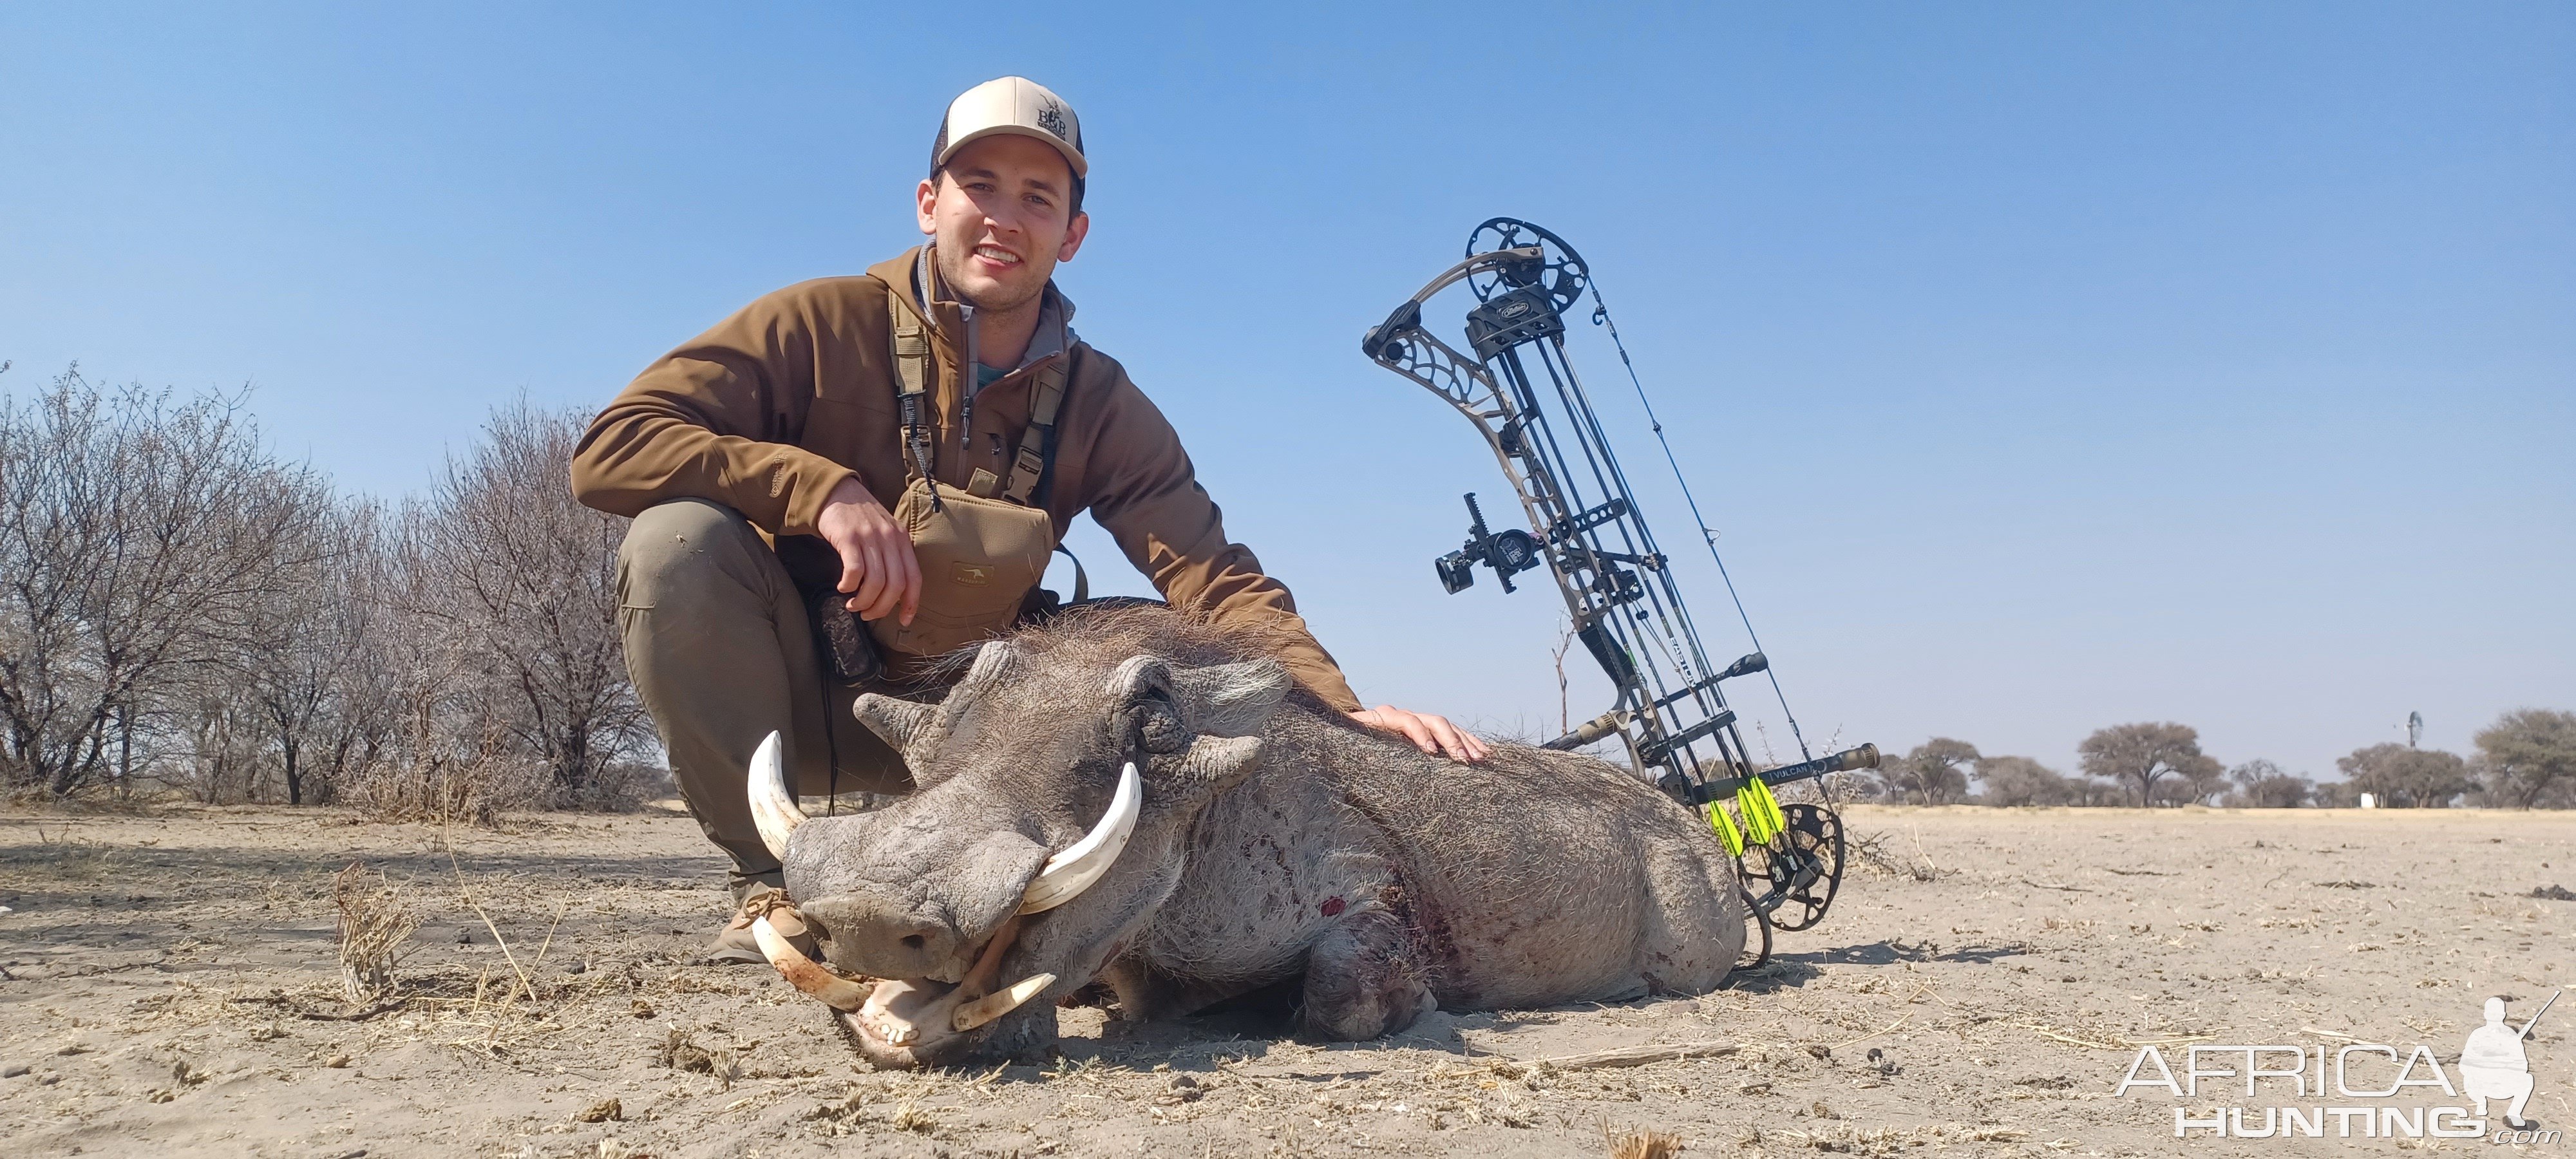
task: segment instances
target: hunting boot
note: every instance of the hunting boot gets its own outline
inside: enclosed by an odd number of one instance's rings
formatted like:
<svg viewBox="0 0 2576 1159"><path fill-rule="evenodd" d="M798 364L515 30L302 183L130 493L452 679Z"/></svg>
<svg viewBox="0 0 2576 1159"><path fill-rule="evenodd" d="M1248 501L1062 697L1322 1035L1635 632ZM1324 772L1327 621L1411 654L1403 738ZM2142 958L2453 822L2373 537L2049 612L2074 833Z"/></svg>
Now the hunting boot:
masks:
<svg viewBox="0 0 2576 1159"><path fill-rule="evenodd" d="M752 930L753 921L764 913L772 901L784 901L784 890L774 883L753 879L736 884L731 892L735 903L731 914L699 960L699 964L718 965L747 964L766 964L767 959L757 942Z"/></svg>

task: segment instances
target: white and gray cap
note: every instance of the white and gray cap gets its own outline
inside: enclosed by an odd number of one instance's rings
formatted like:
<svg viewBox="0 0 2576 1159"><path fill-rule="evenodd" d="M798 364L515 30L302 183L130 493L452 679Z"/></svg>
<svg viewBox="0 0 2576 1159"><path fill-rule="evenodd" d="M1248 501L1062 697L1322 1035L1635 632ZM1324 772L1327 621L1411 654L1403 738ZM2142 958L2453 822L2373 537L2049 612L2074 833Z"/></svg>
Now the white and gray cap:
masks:
<svg viewBox="0 0 2576 1159"><path fill-rule="evenodd" d="M958 150L974 141L1001 133L1032 137L1056 148L1066 159L1077 181L1087 176L1087 162L1083 153L1080 123L1073 109L1052 91L1025 77L1009 76L979 84L957 97L947 110L933 148L933 171L946 165Z"/></svg>

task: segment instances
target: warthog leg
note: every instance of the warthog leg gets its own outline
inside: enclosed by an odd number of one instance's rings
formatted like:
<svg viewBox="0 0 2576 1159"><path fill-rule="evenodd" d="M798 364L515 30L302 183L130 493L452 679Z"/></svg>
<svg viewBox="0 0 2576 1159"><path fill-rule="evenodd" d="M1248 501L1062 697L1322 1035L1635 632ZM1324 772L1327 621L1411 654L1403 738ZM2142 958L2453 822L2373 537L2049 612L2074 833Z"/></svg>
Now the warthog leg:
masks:
<svg viewBox="0 0 2576 1159"><path fill-rule="evenodd" d="M1418 948L1396 915L1380 910L1355 912L1315 942L1309 953L1304 988L1304 1024L1311 1033L1338 1040L1359 1041L1402 1030L1439 1005L1426 981Z"/></svg>

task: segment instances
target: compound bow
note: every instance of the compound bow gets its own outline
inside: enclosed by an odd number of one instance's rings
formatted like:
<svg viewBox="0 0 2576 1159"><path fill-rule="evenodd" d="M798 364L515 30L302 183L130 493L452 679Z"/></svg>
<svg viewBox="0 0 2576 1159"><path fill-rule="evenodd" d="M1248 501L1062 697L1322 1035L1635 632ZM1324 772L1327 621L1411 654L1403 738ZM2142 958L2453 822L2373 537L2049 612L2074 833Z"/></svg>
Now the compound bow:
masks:
<svg viewBox="0 0 2576 1159"><path fill-rule="evenodd" d="M1777 804L1770 787L1879 764L1874 745L1813 758L1789 715L1801 762L1757 770L1722 692L1721 683L1770 670L1761 647L1721 669L1710 662L1662 553L1566 354L1564 316L1590 290L1593 323L1606 327L1634 384L1636 375L1584 260L1557 235L1524 221L1495 217L1472 232L1465 260L1442 272L1366 334L1361 348L1369 358L1431 390L1478 426L1519 497L1530 529L1490 530L1472 492L1465 498L1472 522L1465 545L1435 561L1435 571L1450 594L1466 590L1481 563L1511 592L1516 574L1545 566L1561 592L1578 638L1612 683L1617 695L1610 709L1544 747L1570 750L1617 737L1639 770L1650 770L1665 793L1707 815L1740 864L1767 959L1771 929L1802 930L1822 920L1841 879L1845 843L1839 817L1826 804ZM1464 281L1477 301L1464 318L1469 357L1425 329L1422 309L1437 294ZM1698 519L1713 560L1715 535ZM1720 803L1733 796L1734 818Z"/></svg>

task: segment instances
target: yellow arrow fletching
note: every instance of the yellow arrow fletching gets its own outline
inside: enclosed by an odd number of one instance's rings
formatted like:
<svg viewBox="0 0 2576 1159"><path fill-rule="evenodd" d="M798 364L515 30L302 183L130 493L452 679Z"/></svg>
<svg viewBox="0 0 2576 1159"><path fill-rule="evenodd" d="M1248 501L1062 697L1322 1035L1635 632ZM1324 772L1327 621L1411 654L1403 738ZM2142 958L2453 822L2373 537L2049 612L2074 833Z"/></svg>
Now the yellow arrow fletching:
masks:
<svg viewBox="0 0 2576 1159"><path fill-rule="evenodd" d="M1741 856L1745 847L1744 837L1736 828L1721 805L1712 801L1708 806L1712 828L1719 834L1733 856Z"/></svg>

